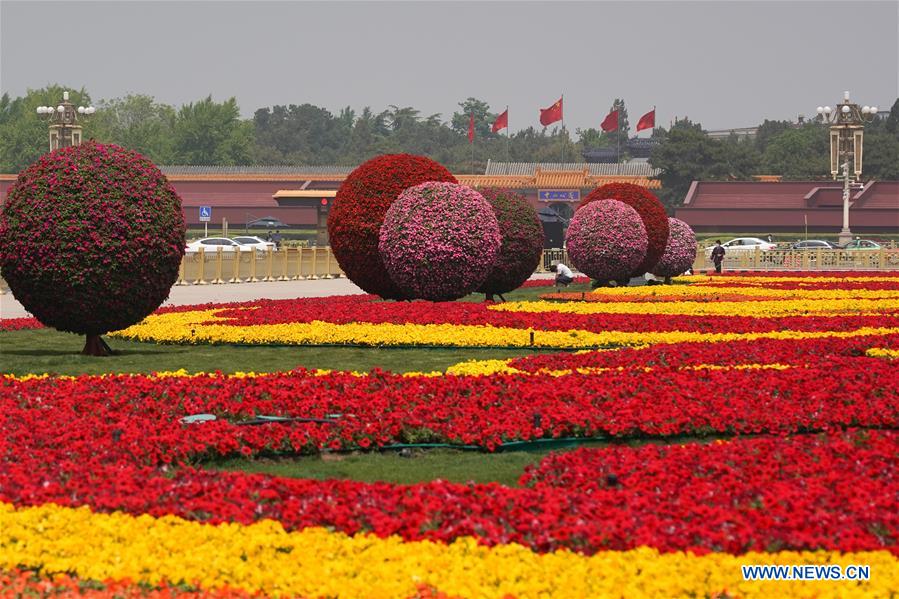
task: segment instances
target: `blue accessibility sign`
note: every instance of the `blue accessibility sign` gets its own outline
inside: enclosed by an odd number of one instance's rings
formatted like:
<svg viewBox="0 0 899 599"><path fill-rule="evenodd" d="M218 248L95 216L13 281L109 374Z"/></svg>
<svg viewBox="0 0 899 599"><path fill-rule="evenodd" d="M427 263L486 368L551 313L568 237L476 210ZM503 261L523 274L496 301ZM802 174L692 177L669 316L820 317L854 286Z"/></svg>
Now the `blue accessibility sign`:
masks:
<svg viewBox="0 0 899 599"><path fill-rule="evenodd" d="M212 214L212 210L211 206L199 206L199 218L200 222L207 222L211 221Z"/></svg>
<svg viewBox="0 0 899 599"><path fill-rule="evenodd" d="M538 199L542 201L580 201L580 190L538 190Z"/></svg>

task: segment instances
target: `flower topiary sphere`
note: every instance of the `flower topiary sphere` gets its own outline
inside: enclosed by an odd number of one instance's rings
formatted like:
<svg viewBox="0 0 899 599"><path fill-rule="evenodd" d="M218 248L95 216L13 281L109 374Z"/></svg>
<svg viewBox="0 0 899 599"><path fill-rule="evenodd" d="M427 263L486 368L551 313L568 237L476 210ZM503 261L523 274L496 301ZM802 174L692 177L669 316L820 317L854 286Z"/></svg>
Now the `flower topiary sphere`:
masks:
<svg viewBox="0 0 899 599"><path fill-rule="evenodd" d="M403 192L388 210L381 227L379 249L384 264L392 279L404 296L435 301L447 301L462 297L478 289L485 281L499 252L502 240L499 227L490 204L477 192L463 185L441 182L428 182L410 188Z"/></svg>
<svg viewBox="0 0 899 599"><path fill-rule="evenodd" d="M16 299L43 324L60 330L83 334L90 338L135 324L152 312L168 297L170 288L175 283L185 247L185 226L180 198L159 169L141 155L121 147L91 142L46 154L21 172L11 188L0 218L0 268Z"/></svg>
<svg viewBox="0 0 899 599"><path fill-rule="evenodd" d="M697 244L695 234L688 224L676 218L669 218L669 236L664 253L651 272L657 276L668 278L682 274L692 267L697 251Z"/></svg>
<svg viewBox="0 0 899 599"><path fill-rule="evenodd" d="M669 234L668 218L664 207L655 195L643 186L627 183L611 183L599 187L592 191L582 202L579 209L594 201L613 199L626 203L636 210L642 220L647 233L648 245L644 259L635 268L633 272L629 273L630 277L639 276L651 271L664 252Z"/></svg>
<svg viewBox="0 0 899 599"><path fill-rule="evenodd" d="M488 294L502 294L516 289L527 280L537 267L542 256L544 240L543 228L535 210L523 195L507 189L488 188L479 191L491 206L499 226L502 241L499 253L492 270L478 291Z"/></svg>
<svg viewBox="0 0 899 599"><path fill-rule="evenodd" d="M341 268L350 280L367 292L386 298L400 299L404 297L386 271L378 250L379 234L387 210L405 189L429 181L440 181L456 183L455 177L440 164L426 157L403 154L379 156L364 163L350 173L338 191L328 218L328 231L331 248Z"/></svg>
<svg viewBox="0 0 899 599"><path fill-rule="evenodd" d="M576 211L567 231L566 241L568 254L573 265L580 271L590 277L601 281L629 279L631 273L645 259L648 243L646 232L643 222L636 210L624 203L616 200L603 200L589 203Z"/></svg>

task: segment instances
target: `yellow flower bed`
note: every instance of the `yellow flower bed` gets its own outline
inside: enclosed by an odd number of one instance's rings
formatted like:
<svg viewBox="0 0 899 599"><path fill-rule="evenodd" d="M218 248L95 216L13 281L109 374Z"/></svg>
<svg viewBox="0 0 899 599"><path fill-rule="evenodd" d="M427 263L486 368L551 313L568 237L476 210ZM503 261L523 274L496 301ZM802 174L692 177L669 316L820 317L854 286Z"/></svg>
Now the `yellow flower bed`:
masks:
<svg viewBox="0 0 899 599"><path fill-rule="evenodd" d="M866 355L870 357L889 358L894 359L899 358L899 350L894 349L880 348L871 348L866 351Z"/></svg>
<svg viewBox="0 0 899 599"><path fill-rule="evenodd" d="M793 299L840 300L844 301L851 298L872 299L899 299L899 290L853 289L789 289L767 288L762 286L740 287L729 287L707 286L700 283L689 285L619 287L615 288L601 287L591 291L590 295L596 297L634 297L651 299L655 296L666 299L671 298L713 298L717 296L737 295L751 297L765 297L775 301L781 301Z"/></svg>
<svg viewBox="0 0 899 599"><path fill-rule="evenodd" d="M827 337L851 337L861 335L883 335L899 333L899 328L864 327L854 331L779 331L759 333L714 333L679 331L655 332L589 331L579 330L557 331L536 331L531 343L531 330L484 325L362 323L340 324L322 322L257 325L244 327L203 323L216 321L215 310L204 310L151 315L138 324L112 334L117 337L140 341L154 341L168 343L189 343L328 345L480 347L588 348L612 345L629 346L686 342L722 342L746 339L803 339ZM548 311L554 308L569 312L607 306L611 304L556 304L549 302L524 302L513 304L529 311ZM631 303L626 305L638 307L645 305ZM511 305L502 303L497 308Z"/></svg>
<svg viewBox="0 0 899 599"><path fill-rule="evenodd" d="M890 298L886 299L822 299L692 302L552 302L548 301L510 302L489 306L491 310L534 313L552 312L574 314L638 314L647 315L658 314L704 316L736 316L771 317L801 315L834 315L873 314L899 310L899 299Z"/></svg>
<svg viewBox="0 0 899 599"><path fill-rule="evenodd" d="M194 583L207 590L228 587L275 596L407 598L423 583L449 594L471 598L512 596L520 598L653 597L705 597L723 594L729 597L891 597L899 586L899 559L885 551L845 553L827 551L697 555L682 552L664 553L645 547L627 551L605 551L590 557L564 550L541 555L515 543L488 548L469 536L447 544L424 541L408 542L394 536L386 538L365 534L350 536L316 527L287 533L278 522L266 520L250 525L233 524L207 525L177 518L95 513L85 507L74 509L51 504L19 508L0 502L0 568L40 568L44 574L68 572L87 579L129 580L154 584L164 581ZM870 581L743 581L741 564L801 564L870 565Z"/></svg>

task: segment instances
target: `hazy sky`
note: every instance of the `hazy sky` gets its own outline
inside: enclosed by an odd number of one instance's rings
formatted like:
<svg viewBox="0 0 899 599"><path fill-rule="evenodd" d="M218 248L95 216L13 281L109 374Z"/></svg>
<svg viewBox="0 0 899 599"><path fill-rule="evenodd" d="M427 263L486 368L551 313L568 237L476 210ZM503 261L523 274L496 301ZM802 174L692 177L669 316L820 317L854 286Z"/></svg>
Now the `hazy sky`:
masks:
<svg viewBox="0 0 899 599"><path fill-rule="evenodd" d="M0 89L15 96L53 82L88 89L94 101L143 92L175 106L211 95L218 101L235 95L245 117L264 106L308 102L336 112L342 107L385 109L390 103L450 117L459 102L470 96L486 100L497 113L509 104L512 130L538 124L538 108L549 106L564 92L567 127L597 127L615 97L626 99L632 126L643 112L657 104L657 124L667 125L676 116L688 116L710 129L750 126L769 119L795 119L798 114L812 114L817 105L838 103L845 88L861 103L889 107L899 94L899 1L871 2L449 2L53 2L0 0Z"/></svg>

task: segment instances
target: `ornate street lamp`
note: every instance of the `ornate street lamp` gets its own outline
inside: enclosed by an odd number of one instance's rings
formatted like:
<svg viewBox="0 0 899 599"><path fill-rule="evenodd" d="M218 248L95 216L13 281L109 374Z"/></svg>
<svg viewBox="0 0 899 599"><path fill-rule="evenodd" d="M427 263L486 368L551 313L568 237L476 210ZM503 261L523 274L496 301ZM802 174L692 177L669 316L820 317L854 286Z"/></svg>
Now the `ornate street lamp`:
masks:
<svg viewBox="0 0 899 599"><path fill-rule="evenodd" d="M95 111L94 107L75 106L69 102L69 92L64 90L62 103L55 107L51 106L38 106L36 111L39 116L45 117L50 122L49 129L49 135L50 151L63 147L76 146L81 144L82 138L82 127L79 121L84 121L87 116L92 115Z"/></svg>
<svg viewBox="0 0 899 599"><path fill-rule="evenodd" d="M863 134L864 124L872 122L876 117L878 111L877 107L864 106L860 107L849 100L849 91L845 91L843 101L835 110L829 106L817 107L817 112L824 123L830 123L830 139L831 173L835 181L841 172L844 181L843 192L843 226L839 236L839 244L846 244L852 240L852 234L849 227L849 203L850 189L853 182L858 185L862 170L863 146Z"/></svg>

